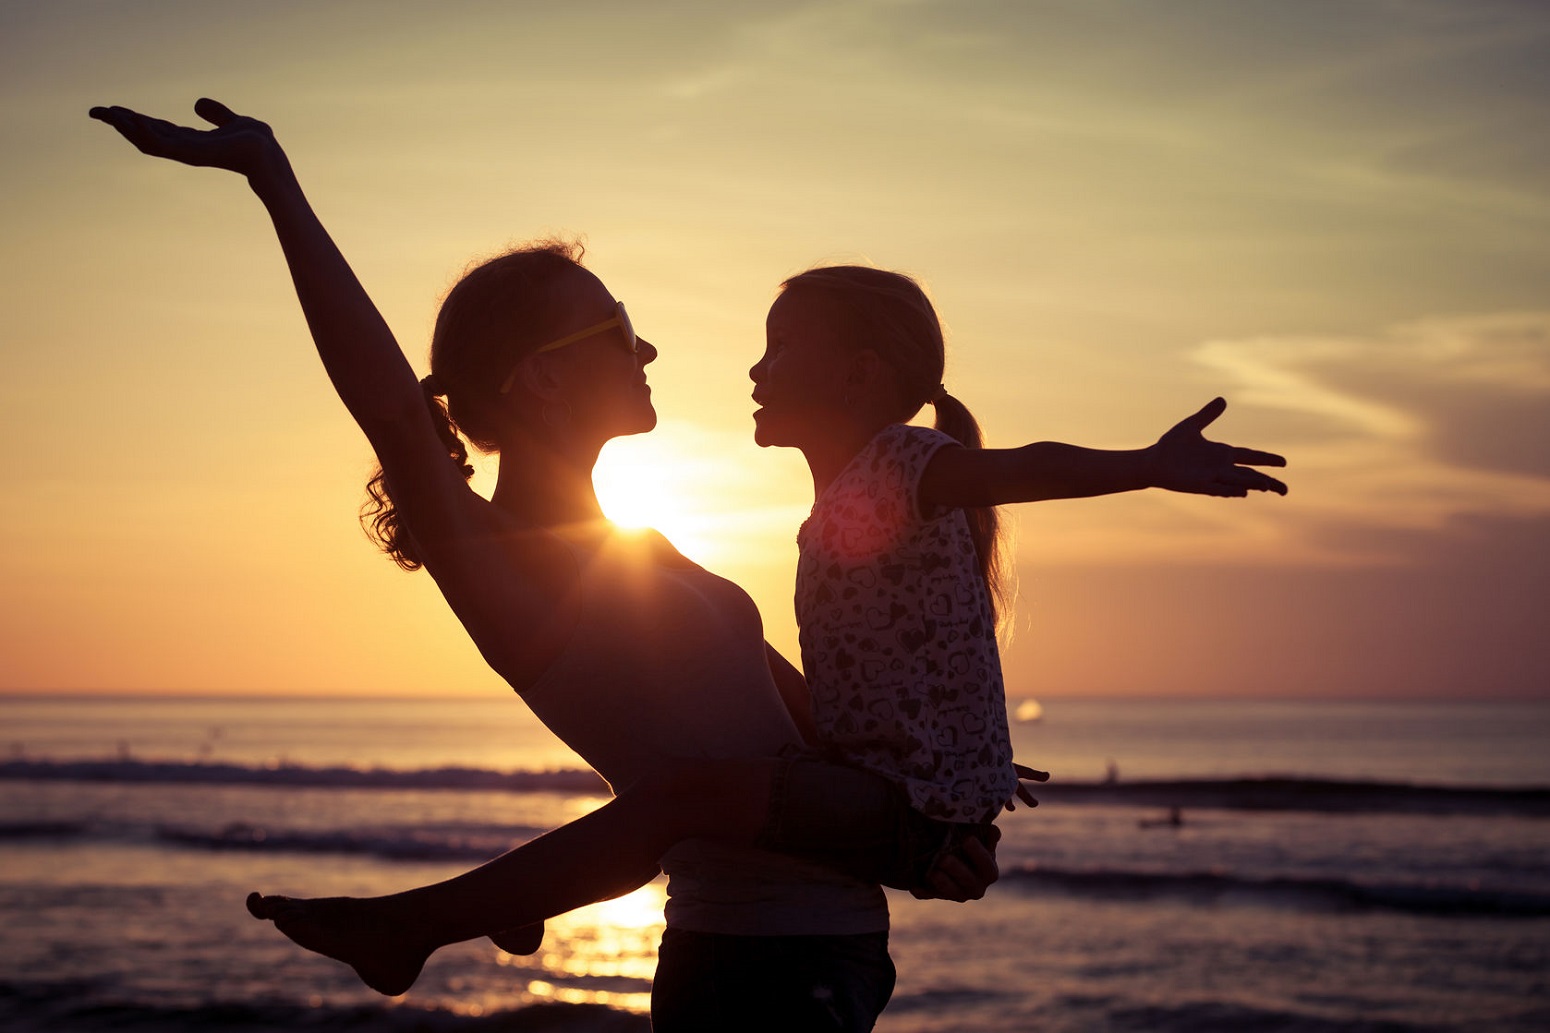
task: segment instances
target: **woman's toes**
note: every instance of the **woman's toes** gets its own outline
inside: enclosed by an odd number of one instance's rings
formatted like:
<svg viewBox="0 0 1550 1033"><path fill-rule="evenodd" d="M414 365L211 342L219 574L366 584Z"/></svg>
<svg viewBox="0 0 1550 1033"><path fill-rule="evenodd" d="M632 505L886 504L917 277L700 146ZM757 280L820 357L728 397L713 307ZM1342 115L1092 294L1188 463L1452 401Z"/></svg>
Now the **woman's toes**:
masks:
<svg viewBox="0 0 1550 1033"><path fill-rule="evenodd" d="M282 896L265 896L255 891L248 895L245 902L247 910L255 918L265 920L274 920L279 907L289 899Z"/></svg>

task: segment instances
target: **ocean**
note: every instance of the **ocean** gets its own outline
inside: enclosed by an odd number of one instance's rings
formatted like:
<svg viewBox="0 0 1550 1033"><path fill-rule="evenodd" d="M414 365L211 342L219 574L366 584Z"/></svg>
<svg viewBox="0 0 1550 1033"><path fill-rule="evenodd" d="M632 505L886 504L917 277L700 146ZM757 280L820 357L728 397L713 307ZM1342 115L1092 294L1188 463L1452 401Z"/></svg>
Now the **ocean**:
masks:
<svg viewBox="0 0 1550 1033"><path fill-rule="evenodd" d="M1527 704L1052 702L1013 730L1018 759L1053 771L1038 808L1004 815L1000 879L983 901L960 905L890 894L898 988L877 1029L885 1033L1092 1031L1427 1033L1550 1030L1550 705ZM249 889L310 895L377 894L447 877L602 803L600 783L513 698L475 701L0 697L0 1031L558 1030L644 1031L663 895L661 883L552 921L539 955L512 958L483 940L441 951L406 997L387 1000L362 987L344 967L298 949L242 909Z"/></svg>

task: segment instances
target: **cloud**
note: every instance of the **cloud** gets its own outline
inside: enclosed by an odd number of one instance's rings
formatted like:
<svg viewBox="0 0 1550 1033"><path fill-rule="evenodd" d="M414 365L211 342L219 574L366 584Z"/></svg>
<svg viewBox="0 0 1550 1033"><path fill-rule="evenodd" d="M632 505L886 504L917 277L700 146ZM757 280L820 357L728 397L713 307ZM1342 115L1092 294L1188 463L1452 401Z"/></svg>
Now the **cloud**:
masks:
<svg viewBox="0 0 1550 1033"><path fill-rule="evenodd" d="M1292 460L1299 526L1288 528L1303 544L1330 559L1401 559L1414 540L1397 532L1446 532L1473 518L1536 520L1550 515L1550 335L1550 312L1517 312L1458 318L1427 318L1369 336L1282 336L1205 342L1193 351L1192 358L1228 381L1233 402L1267 411L1270 426L1281 425ZM1384 545L1384 532L1393 532L1392 547Z"/></svg>

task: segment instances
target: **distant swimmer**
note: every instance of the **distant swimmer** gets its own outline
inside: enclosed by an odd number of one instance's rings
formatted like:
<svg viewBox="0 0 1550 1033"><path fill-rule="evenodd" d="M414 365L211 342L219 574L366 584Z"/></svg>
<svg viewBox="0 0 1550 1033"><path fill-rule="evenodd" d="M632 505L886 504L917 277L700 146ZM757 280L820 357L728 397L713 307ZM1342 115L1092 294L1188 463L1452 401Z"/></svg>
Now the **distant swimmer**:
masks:
<svg viewBox="0 0 1550 1033"><path fill-rule="evenodd" d="M1166 817L1154 819L1141 819L1138 823L1139 828L1152 828L1167 827L1178 828L1184 825L1181 808L1175 806L1170 808Z"/></svg>

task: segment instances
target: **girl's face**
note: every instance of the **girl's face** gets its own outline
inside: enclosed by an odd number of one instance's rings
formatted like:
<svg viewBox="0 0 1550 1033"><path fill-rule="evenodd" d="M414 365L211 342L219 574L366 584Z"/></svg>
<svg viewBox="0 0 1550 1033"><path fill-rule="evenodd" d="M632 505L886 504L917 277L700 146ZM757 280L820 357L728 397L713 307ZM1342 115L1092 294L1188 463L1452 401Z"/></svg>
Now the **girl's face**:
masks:
<svg viewBox="0 0 1550 1033"><path fill-rule="evenodd" d="M754 414L756 442L762 447L777 446L804 448L831 440L849 408L846 382L853 350L843 330L843 321L833 302L820 292L799 289L783 292L772 305L766 321L767 345L763 356L748 372L755 386L751 396L759 407Z"/></svg>
<svg viewBox="0 0 1550 1033"><path fill-rule="evenodd" d="M570 314L558 331L557 341L596 326L608 325L592 334L534 356L555 380L558 400L569 408L568 428L587 436L602 440L652 430L657 420L644 368L657 357L657 349L618 323L619 305L599 279L582 269L577 274L558 288Z"/></svg>

